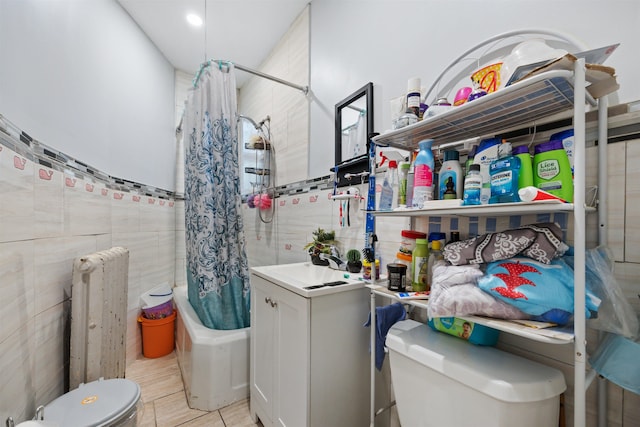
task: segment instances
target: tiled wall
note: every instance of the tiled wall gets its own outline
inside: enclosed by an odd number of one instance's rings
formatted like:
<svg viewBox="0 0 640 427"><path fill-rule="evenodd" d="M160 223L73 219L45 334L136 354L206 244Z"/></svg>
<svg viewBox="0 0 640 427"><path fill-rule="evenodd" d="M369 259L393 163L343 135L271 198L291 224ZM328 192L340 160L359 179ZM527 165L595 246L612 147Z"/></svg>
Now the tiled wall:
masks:
<svg viewBox="0 0 640 427"><path fill-rule="evenodd" d="M271 185L281 185L307 179L308 175L309 148L309 100L302 91L261 77L251 77L240 90L238 101L238 112L259 122L267 116L271 118L272 167L275 172L275 178ZM307 86L309 82L309 7L307 7L292 24L290 28L260 67L262 72L301 86Z"/></svg>
<svg viewBox="0 0 640 427"><path fill-rule="evenodd" d="M72 266L76 257L115 246L127 247L130 252L127 350L127 360L132 361L141 353L140 334L137 320L140 294L162 282L174 283L175 269L175 229L176 205L172 198L147 195L133 188L128 191L117 185L52 164L48 167L34 157L28 146L0 132L0 242L0 294L2 298L0 329L0 367L3 377L0 387L0 420L11 416L16 420L31 418L37 406L49 402L64 392L68 368L68 343Z"/></svg>

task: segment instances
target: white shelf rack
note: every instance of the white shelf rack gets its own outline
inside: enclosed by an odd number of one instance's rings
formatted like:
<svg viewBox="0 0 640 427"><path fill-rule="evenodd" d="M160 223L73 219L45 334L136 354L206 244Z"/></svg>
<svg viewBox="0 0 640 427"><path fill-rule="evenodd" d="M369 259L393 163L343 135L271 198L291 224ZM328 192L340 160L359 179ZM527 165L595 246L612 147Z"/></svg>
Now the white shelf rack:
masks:
<svg viewBox="0 0 640 427"><path fill-rule="evenodd" d="M575 207L574 203L565 203L553 201L540 201L538 202L526 202L504 203L492 205L464 206L452 207L448 206L442 207L428 207L421 209L411 209L388 211L381 211L371 212L374 216L379 217L400 216L404 217L427 216L456 216L471 217L476 216L489 217L519 215L542 213L569 212L573 212ZM592 207L585 207L585 212L590 213L596 212L596 209Z"/></svg>
<svg viewBox="0 0 640 427"><path fill-rule="evenodd" d="M424 209L386 212L368 212L377 217L394 216L478 216L489 217L535 213L568 212L574 219L574 307L585 307L585 289L586 213L596 211L585 204L585 108L586 104L599 105L599 129L599 140L606 141L606 98L596 101L586 91L586 70L584 60L579 58L574 64L574 70L552 70L529 78L478 99L401 129L386 132L371 139L376 146L393 147L411 151L417 148L419 141L428 138L435 139L434 150L446 144L455 144L468 139L497 134L513 128L528 126L536 121L556 115L573 112L575 174L574 179L574 201L570 204L515 203L483 206L452 206L445 204ZM594 378L593 371L587 373L586 354L586 322L584 310L575 310L573 330L555 329L544 332L512 322L475 316L467 318L475 322L536 341L558 344L573 344L574 350L574 427L586 427L586 391ZM605 188L603 184L606 176L606 144L602 143L599 150L599 188ZM371 324L375 324L376 295L390 295L374 282L371 286ZM599 222L601 242L606 234L606 221L601 201ZM371 406L371 427L375 419L375 391L372 387ZM372 385L375 375L375 358L372 351L371 364ZM402 300L417 306L426 306L426 301ZM375 342L375 333L372 327L371 336L372 349ZM375 164L370 172L375 175Z"/></svg>
<svg viewBox="0 0 640 427"><path fill-rule="evenodd" d="M403 128L387 132L373 138L375 145L388 146L403 149L416 149L420 140L428 138L434 139L439 146L485 135L492 135L497 129L505 130L571 110L574 106L574 73L567 70L554 70L537 75L467 103ZM596 105L595 100L585 92L586 101L592 105Z"/></svg>
<svg viewBox="0 0 640 427"><path fill-rule="evenodd" d="M572 329L555 327L551 328L538 328L522 324L515 321L506 320L477 316L457 316L464 319L511 334L527 338L531 340L551 344L571 344L574 340L574 334ZM403 303L427 310L427 300L421 300L401 299L397 297L395 292L389 290L381 285L371 284L366 286L372 290L376 295L384 296ZM529 323L534 324L537 322L530 322Z"/></svg>

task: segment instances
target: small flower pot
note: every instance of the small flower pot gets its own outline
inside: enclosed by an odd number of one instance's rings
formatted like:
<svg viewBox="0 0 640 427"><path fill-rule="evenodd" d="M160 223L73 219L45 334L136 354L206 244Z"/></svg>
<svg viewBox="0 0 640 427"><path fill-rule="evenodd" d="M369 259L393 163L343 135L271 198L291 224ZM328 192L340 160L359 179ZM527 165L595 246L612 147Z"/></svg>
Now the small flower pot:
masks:
<svg viewBox="0 0 640 427"><path fill-rule="evenodd" d="M310 254L311 258L312 264L320 266L328 266L330 261L322 259L319 256L319 254Z"/></svg>
<svg viewBox="0 0 640 427"><path fill-rule="evenodd" d="M358 273L361 271L362 267L362 263L361 261L357 261L355 262L347 262L347 268L350 273Z"/></svg>

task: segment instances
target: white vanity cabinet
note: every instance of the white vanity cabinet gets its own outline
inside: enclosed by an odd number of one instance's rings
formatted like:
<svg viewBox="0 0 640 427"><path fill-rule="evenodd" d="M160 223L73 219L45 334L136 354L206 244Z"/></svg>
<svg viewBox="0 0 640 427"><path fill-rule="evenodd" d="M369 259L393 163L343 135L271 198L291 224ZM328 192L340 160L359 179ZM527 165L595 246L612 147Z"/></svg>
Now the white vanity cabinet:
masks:
<svg viewBox="0 0 640 427"><path fill-rule="evenodd" d="M253 268L251 276L251 321L250 378L250 413L255 422L259 418L264 426L314 427L333 426L367 426L369 407L369 330L363 326L369 312L368 291L362 282L350 281L340 286L330 286L308 291L300 284L297 288L281 278L268 275L269 266ZM328 271L328 267L312 267Z"/></svg>

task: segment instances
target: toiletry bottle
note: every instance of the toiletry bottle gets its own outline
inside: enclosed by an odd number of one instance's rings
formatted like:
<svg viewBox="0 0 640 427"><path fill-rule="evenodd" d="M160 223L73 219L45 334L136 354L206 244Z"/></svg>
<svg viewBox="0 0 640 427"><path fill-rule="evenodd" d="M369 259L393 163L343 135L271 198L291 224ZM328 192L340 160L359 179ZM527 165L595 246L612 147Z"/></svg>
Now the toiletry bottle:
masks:
<svg viewBox="0 0 640 427"><path fill-rule="evenodd" d="M474 144L469 151L467 155L467 159L465 162L465 167L464 171L465 175L468 173L470 165L474 163L474 159L478 146Z"/></svg>
<svg viewBox="0 0 640 427"><path fill-rule="evenodd" d="M444 152L444 162L440 170L438 179L439 193L439 200L452 199L462 199L463 187L463 181L462 168L459 161L459 152L455 150L448 150Z"/></svg>
<svg viewBox="0 0 640 427"><path fill-rule="evenodd" d="M438 240L433 240L431 243L432 246L430 251L428 260L427 265L427 278L428 288L430 289L433 283L433 267L436 262L444 259L443 255L441 251L441 242Z"/></svg>
<svg viewBox="0 0 640 427"><path fill-rule="evenodd" d="M429 253L427 243L427 239L416 239L416 246L412 255L412 269L413 273L412 280L412 291L424 291L428 290L427 283L428 259Z"/></svg>
<svg viewBox="0 0 640 427"><path fill-rule="evenodd" d="M480 164L471 164L465 180L464 186L463 205L480 205L481 203L480 196L481 198L481 190L483 185L483 181L482 177L480 173Z"/></svg>
<svg viewBox="0 0 640 427"><path fill-rule="evenodd" d="M518 187L519 189L530 186L533 186L533 180L532 161L528 146L526 145L522 145L514 148L512 154L520 159L520 169L518 181Z"/></svg>
<svg viewBox="0 0 640 427"><path fill-rule="evenodd" d="M490 204L500 203L519 202L520 200L518 193L518 183L520 167L520 159L512 155L512 149L511 144L507 142L503 142L498 148L498 159L494 160L490 165L490 175L491 197L489 201Z"/></svg>
<svg viewBox="0 0 640 427"><path fill-rule="evenodd" d="M420 89L421 81L419 77L415 77L408 80L407 93L407 112L410 112L414 114L419 118L420 116L420 102L421 96Z"/></svg>
<svg viewBox="0 0 640 427"><path fill-rule="evenodd" d="M538 188L548 192L570 203L573 201L573 180L570 163L566 152L560 140L554 140L538 144L534 148L533 171L533 184Z"/></svg>
<svg viewBox="0 0 640 427"><path fill-rule="evenodd" d="M451 231L450 236L451 236L449 241L447 241L445 246L451 243L456 242L460 240L460 235L458 231Z"/></svg>
<svg viewBox="0 0 640 427"><path fill-rule="evenodd" d="M424 203L433 199L434 188L433 185L435 167L433 154L431 149L434 139L427 139L419 142L419 146L420 150L416 158L414 166L414 186L413 190L412 207L420 209L424 207Z"/></svg>
<svg viewBox="0 0 640 427"><path fill-rule="evenodd" d="M398 206L405 207L407 206L407 191L408 177L410 166L410 162L400 161L398 169Z"/></svg>
<svg viewBox="0 0 640 427"><path fill-rule="evenodd" d="M575 147L574 140L574 130L571 128L551 135L549 140L561 140L564 148L567 154L569 161L571 167L572 177L574 173L574 151Z"/></svg>
<svg viewBox="0 0 640 427"><path fill-rule="evenodd" d="M397 162L394 160L390 160L382 186L380 199L379 210L382 211L389 211L397 207L398 182L397 167Z"/></svg>
<svg viewBox="0 0 640 427"><path fill-rule="evenodd" d="M502 143L501 138L494 138L482 139L475 154L473 164L480 164L480 173L482 177L482 186L480 198L481 204L487 204L491 195L490 177L489 172L489 167L492 161L498 158L498 146Z"/></svg>

